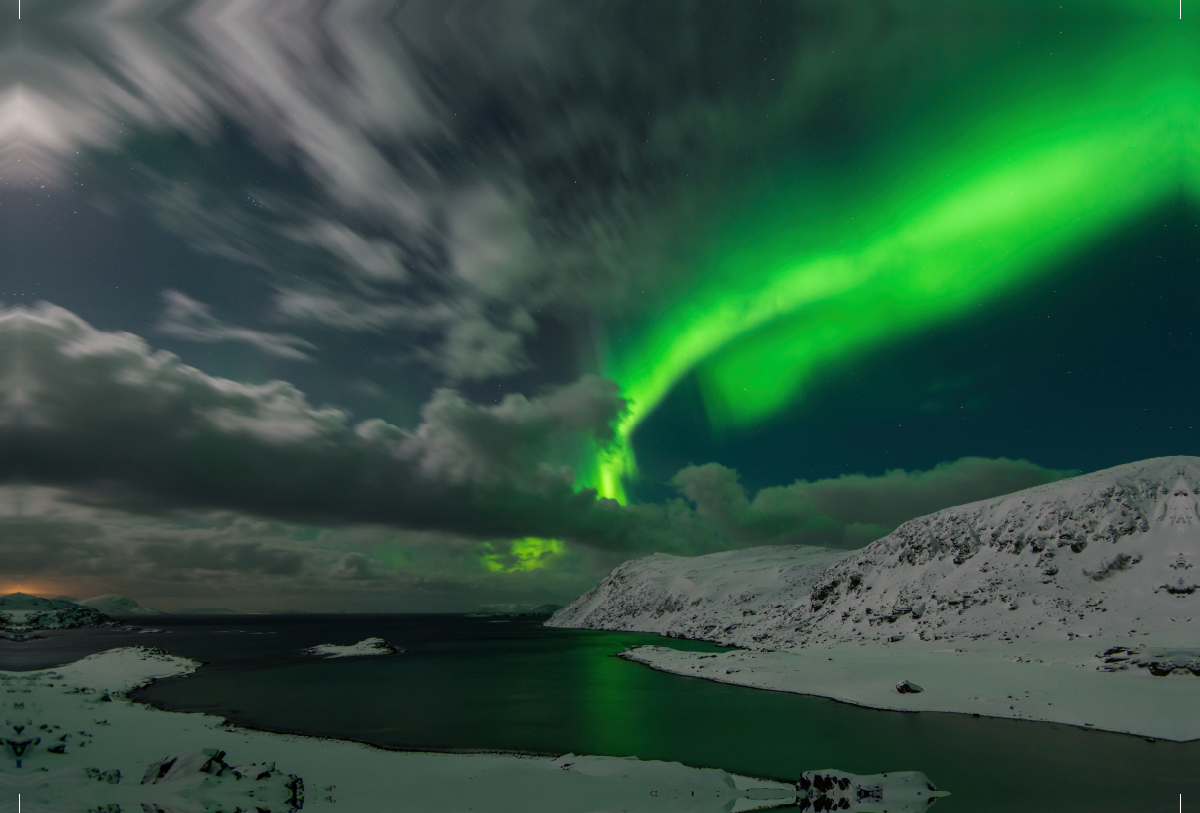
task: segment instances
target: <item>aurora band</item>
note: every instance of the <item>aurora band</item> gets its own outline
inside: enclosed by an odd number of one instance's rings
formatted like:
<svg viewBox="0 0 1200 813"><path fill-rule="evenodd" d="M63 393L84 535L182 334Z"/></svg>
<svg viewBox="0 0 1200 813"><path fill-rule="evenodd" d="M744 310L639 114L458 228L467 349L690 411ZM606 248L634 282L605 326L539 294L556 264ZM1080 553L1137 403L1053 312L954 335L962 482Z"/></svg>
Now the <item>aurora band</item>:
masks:
<svg viewBox="0 0 1200 813"><path fill-rule="evenodd" d="M630 438L635 428L683 377L696 373L711 423L717 428L755 423L796 401L813 371L979 308L989 298L1018 290L1103 236L1182 199L1200 198L1200 30L1171 16L1125 20L1098 35L1085 55L1074 54L1068 68L1047 73L1044 60L1011 63L991 84L974 85L917 123L906 122L907 139L885 141L844 179L794 172L796 180L763 185L704 249L695 287L607 350L603 372L618 382L630 405L614 444L599 454L579 479L607 497L625 503L624 480L637 472Z"/></svg>

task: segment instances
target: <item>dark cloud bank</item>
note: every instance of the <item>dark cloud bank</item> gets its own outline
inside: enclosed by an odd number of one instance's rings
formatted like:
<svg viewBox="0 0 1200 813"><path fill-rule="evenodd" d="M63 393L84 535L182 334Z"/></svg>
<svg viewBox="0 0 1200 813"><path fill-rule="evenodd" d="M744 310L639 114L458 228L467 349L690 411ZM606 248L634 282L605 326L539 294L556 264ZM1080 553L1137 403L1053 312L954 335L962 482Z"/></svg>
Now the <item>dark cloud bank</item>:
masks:
<svg viewBox="0 0 1200 813"><path fill-rule="evenodd" d="M575 486L572 464L609 441L625 404L613 382L589 376L534 398L511 394L492 407L470 403L454 390L439 389L422 410L422 423L409 430L376 419L358 423L338 407L314 407L292 386L279 380L255 386L212 377L128 334L98 331L65 309L44 305L0 311L0 481L66 486L78 502L150 514L190 508L222 509L327 526L373 524L481 538L556 537L585 548L624 555L653 550L693 553L762 544L801 543L853 547L867 543L912 516L1058 479L1067 474L1020 461L967 458L924 472L891 471L880 477L857 475L764 489L751 499L737 481L736 472L714 463L686 468L673 479L682 496L666 502L623 507ZM195 541L143 545L142 557L166 569L217 562L225 569L297 576L303 569L303 555L253 543ZM358 554L341 559L332 579L369 582L382 576L380 565ZM63 532L44 537L60 553L88 544Z"/></svg>

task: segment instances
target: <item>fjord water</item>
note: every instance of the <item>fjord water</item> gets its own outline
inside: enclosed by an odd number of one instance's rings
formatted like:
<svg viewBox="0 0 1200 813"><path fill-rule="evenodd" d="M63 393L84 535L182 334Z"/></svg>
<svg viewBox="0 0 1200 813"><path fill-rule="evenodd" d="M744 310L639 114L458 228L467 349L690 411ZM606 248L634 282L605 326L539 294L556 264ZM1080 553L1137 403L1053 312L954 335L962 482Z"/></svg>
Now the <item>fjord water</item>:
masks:
<svg viewBox="0 0 1200 813"><path fill-rule="evenodd" d="M174 710L215 713L243 726L359 740L390 748L437 750L506 750L559 754L570 752L661 759L787 781L810 769L837 768L863 774L919 769L953 795L936 803L939 813L994 811L1123 811L1176 811L1180 792L1185 800L1200 798L1200 742L1171 743L1052 724L999 720L952 714L883 712L810 697L730 686L657 672L612 656L629 646L651 643L715 652L714 645L641 634L541 628L539 621L436 616L290 616L162 617L152 620L162 634L96 638L59 635L21 645L46 660L60 663L112 645L148 644L207 662L195 675L156 683L134 695L138 700ZM409 649L397 656L315 660L299 652L318 643L348 644L374 635Z"/></svg>

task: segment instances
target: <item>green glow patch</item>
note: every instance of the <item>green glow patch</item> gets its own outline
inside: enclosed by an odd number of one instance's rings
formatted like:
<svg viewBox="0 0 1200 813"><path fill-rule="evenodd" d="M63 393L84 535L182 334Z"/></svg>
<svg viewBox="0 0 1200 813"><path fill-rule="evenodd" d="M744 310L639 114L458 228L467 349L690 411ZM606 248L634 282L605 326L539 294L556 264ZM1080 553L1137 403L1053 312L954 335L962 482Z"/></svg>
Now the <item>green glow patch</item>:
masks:
<svg viewBox="0 0 1200 813"><path fill-rule="evenodd" d="M498 573L527 572L546 567L564 553L565 547L561 540L528 537L512 541L506 553L489 552L480 558L487 571ZM485 549L491 552L495 550L493 543L482 543Z"/></svg>

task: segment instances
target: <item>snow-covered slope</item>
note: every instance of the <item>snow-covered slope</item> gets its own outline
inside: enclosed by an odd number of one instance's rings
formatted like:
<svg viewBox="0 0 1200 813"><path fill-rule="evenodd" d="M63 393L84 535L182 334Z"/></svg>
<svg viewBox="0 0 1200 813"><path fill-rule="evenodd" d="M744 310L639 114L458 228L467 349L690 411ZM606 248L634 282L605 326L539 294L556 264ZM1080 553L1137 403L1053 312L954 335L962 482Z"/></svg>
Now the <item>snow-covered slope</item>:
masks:
<svg viewBox="0 0 1200 813"><path fill-rule="evenodd" d="M653 556L624 563L593 590L554 615L548 625L651 631L773 649L852 641L997 639L1050 640L1090 636L1114 642L1154 634L1153 642L1187 641L1200 599L1200 457L1169 457L1142 461L942 511L907 522L890 535L854 553L805 548L765 548L690 558Z"/></svg>
<svg viewBox="0 0 1200 813"><path fill-rule="evenodd" d="M0 597L0 630L19 632L38 629L72 628L105 626L114 623L108 616L98 610L61 599L47 599L22 593L14 593Z"/></svg>
<svg viewBox="0 0 1200 813"><path fill-rule="evenodd" d="M701 638L730 643L754 643L765 639L796 613L806 613L808 593L827 569L850 556L853 552L806 546L771 546L691 557L656 554L627 562L616 568L598 586L554 614L546 626L655 632L676 637Z"/></svg>
<svg viewBox="0 0 1200 813"><path fill-rule="evenodd" d="M76 602L83 606L91 607L109 615L162 615L164 611L142 606L132 599L116 594L105 594Z"/></svg>
<svg viewBox="0 0 1200 813"><path fill-rule="evenodd" d="M903 634L931 640L986 636L1047 640L1078 637L1184 640L1195 635L1190 623L1197 613L1200 552L1200 458L1174 457L1142 461L947 510L909 522L827 572L810 593L807 614L792 642L894 638Z"/></svg>

